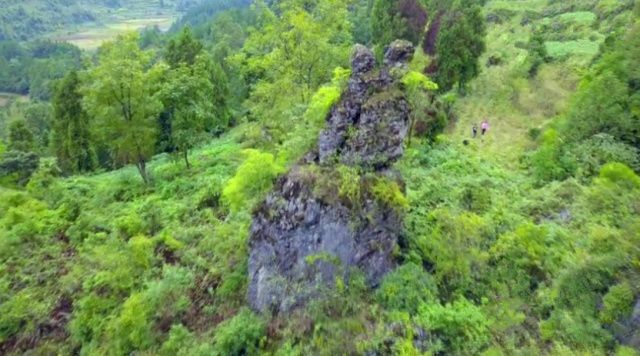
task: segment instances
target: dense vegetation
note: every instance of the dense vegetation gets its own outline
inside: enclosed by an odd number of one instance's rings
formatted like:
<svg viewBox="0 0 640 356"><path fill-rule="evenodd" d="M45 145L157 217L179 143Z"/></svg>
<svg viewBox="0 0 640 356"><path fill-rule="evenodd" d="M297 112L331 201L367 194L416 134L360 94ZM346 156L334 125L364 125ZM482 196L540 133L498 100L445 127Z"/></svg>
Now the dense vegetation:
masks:
<svg viewBox="0 0 640 356"><path fill-rule="evenodd" d="M31 94L32 101L9 99L0 110L0 353L215 355L272 354L282 355L331 354L639 354L640 326L631 317L639 312L640 284L640 1L525 0L517 1L431 0L283 0L246 4L241 1L219 2L188 13L168 35L153 31L121 36L82 61L79 49L62 44L5 42L0 58L0 82L4 90ZM373 291L358 277L342 281L318 300L286 317L256 314L246 306L248 239L252 211L270 189L275 178L292 166L313 145L332 105L339 99L349 73L349 56L355 41L373 46L379 55L391 39L401 37L420 46L403 81L412 109L412 132L404 157L396 166L406 181L406 193L395 190L392 197L407 212L398 250L398 267ZM487 116L492 124L487 136L471 139L471 127ZM355 191L349 170L344 168L341 190Z"/></svg>

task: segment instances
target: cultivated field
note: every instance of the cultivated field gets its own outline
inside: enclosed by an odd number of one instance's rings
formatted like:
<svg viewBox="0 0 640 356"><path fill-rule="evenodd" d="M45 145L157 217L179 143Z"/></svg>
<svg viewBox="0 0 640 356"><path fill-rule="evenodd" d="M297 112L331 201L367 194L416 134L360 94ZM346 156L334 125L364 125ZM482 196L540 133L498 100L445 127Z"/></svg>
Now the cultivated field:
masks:
<svg viewBox="0 0 640 356"><path fill-rule="evenodd" d="M51 37L56 40L69 42L83 49L90 50L96 49L104 42L113 39L118 35L126 32L139 30L150 27L157 27L163 31L168 30L177 17L177 13L170 15L163 15L155 17L120 20L102 25L87 26L76 31L71 31L65 34L59 34Z"/></svg>

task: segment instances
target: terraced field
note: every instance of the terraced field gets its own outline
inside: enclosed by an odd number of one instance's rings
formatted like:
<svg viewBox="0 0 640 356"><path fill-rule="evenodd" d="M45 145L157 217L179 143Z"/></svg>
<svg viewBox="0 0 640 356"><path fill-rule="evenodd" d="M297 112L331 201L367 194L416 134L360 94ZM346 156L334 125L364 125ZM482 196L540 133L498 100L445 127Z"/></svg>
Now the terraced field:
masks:
<svg viewBox="0 0 640 356"><path fill-rule="evenodd" d="M83 28L79 28L78 31L72 31L62 35L56 35L51 38L56 40L69 42L83 49L90 50L96 49L104 42L113 39L118 35L126 32L139 30L150 27L157 27L163 31L168 30L173 22L178 18L178 13L168 14L155 17L126 19L98 25L87 26Z"/></svg>

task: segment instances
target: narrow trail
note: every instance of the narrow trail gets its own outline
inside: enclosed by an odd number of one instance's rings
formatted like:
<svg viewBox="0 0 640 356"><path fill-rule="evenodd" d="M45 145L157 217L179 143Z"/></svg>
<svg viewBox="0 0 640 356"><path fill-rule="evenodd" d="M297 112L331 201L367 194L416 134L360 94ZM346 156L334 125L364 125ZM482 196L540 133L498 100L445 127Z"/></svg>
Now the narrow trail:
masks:
<svg viewBox="0 0 640 356"><path fill-rule="evenodd" d="M457 115L457 122L452 122L444 133L462 146L465 139L470 142L466 148L470 153L509 169L518 169L521 155L536 144L530 135L531 129L542 128L565 110L571 94L575 91L579 76L575 69L563 62L543 65L535 78L528 79L527 51L521 44L527 42L532 30L530 26L522 25L522 14L527 10L542 10L547 2L538 0L520 1L518 7L512 9L520 14L501 24L489 23L487 31L487 50L480 60L481 74L468 85L466 95L460 96L454 108ZM483 138L479 133L476 139L472 139L472 127L481 123L486 118L491 128ZM495 0L488 3L487 12L495 8L512 7L509 2ZM500 63L496 65L488 65L490 57L499 58Z"/></svg>

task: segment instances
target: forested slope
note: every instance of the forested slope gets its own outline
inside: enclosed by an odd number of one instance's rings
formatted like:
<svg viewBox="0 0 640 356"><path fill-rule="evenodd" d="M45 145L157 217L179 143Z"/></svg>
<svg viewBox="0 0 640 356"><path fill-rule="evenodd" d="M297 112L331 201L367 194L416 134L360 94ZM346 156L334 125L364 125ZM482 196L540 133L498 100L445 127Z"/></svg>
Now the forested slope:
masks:
<svg viewBox="0 0 640 356"><path fill-rule="evenodd" d="M195 28L176 28L169 34L148 32L118 37L53 84L46 101L10 102L0 113L0 209L0 353L212 355L457 354L596 354L637 355L640 348L640 9L639 1L476 0L325 0L311 1L283 0L218 11L210 19L193 12L182 20ZM392 51L387 45L397 38L412 42L416 51ZM487 119L489 131L473 136L472 127ZM260 285L270 287L259 304L254 297ZM336 247L323 231L338 231ZM311 293L293 288L298 283L316 288ZM290 279L265 279L274 270ZM344 246L353 247L354 255L344 255Z"/></svg>

